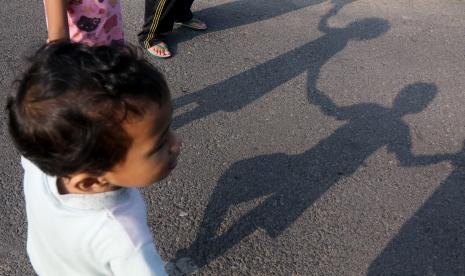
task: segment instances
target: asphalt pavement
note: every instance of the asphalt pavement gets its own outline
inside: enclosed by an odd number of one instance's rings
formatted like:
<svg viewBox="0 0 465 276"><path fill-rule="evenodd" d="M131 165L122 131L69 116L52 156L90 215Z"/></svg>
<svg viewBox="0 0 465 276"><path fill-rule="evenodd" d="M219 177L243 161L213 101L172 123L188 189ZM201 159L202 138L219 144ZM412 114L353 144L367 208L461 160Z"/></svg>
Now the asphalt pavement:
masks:
<svg viewBox="0 0 465 276"><path fill-rule="evenodd" d="M163 260L180 265L188 257L198 268L197 275L465 275L465 65L465 1L461 0L207 0L197 0L193 7L196 15L208 23L210 29L203 33L178 28L166 38L175 56L168 60L156 60L147 56L166 76L172 90L174 110L173 126L185 142L177 168L169 178L143 190L150 224ZM19 158L7 134L5 112L0 114L0 275L34 275L25 251L26 221L21 183L22 175ZM3 0L0 9L0 106L3 110L6 97L14 88L13 82L24 67L24 57L31 54L46 38L42 1L26 0L9 1ZM133 43L143 20L143 1L122 1L126 40Z"/></svg>

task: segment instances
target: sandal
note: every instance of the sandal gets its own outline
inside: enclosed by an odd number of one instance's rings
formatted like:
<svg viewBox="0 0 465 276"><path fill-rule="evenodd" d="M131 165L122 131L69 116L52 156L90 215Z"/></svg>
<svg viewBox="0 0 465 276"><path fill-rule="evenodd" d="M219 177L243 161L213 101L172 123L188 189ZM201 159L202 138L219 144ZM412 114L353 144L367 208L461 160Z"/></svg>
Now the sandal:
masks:
<svg viewBox="0 0 465 276"><path fill-rule="evenodd" d="M149 48L145 49L148 53L156 58L161 59L166 59L172 56L171 55L171 54L166 43L162 42L159 43L154 45ZM165 52L165 54L162 54L162 52ZM158 54L157 52L158 49Z"/></svg>
<svg viewBox="0 0 465 276"><path fill-rule="evenodd" d="M202 31L207 29L207 25L202 21L194 17L191 20L183 22L175 22L175 24L180 26L190 28L190 29Z"/></svg>

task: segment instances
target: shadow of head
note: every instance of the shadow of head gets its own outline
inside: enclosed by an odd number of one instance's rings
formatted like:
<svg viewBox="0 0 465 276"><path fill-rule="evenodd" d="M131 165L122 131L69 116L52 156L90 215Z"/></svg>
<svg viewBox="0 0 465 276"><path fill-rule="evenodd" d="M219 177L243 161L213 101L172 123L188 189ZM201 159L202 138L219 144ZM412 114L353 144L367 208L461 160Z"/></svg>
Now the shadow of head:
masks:
<svg viewBox="0 0 465 276"><path fill-rule="evenodd" d="M385 33L389 29L390 25L388 21L384 19L378 18L364 18L366 19L359 20L352 22L345 28L344 27L344 32L350 35L351 39L356 40L366 40L373 39L380 36Z"/></svg>
<svg viewBox="0 0 465 276"><path fill-rule="evenodd" d="M432 101L435 97L438 90L436 85L431 83L426 83L420 82L409 85L400 91L400 92L395 99L393 105L393 111L394 111L402 116L408 114L418 113L424 110Z"/></svg>

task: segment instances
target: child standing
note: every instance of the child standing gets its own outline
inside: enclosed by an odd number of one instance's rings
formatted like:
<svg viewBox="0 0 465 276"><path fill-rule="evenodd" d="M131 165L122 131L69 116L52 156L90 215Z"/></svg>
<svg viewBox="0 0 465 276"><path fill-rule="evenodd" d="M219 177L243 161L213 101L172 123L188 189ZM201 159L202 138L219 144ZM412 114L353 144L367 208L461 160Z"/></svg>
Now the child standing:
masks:
<svg viewBox="0 0 465 276"><path fill-rule="evenodd" d="M123 40L123 32L122 19L119 0L44 0L45 11L47 21L48 41L53 41L65 39L90 45L106 45L114 43L121 43Z"/></svg>
<svg viewBox="0 0 465 276"><path fill-rule="evenodd" d="M149 63L127 46L121 45L92 47L74 43L60 42L50 44L38 52L19 84L18 90L8 98L9 130L12 138L22 157L24 172L24 186L28 227L27 249L30 260L36 272L41 275L165 275L163 263L155 248L153 239L146 221L146 211L142 197L136 188L147 186L168 176L175 167L182 143L170 128L172 111L169 89L162 75Z"/></svg>
<svg viewBox="0 0 465 276"><path fill-rule="evenodd" d="M144 24L141 31L139 32L138 37L141 46L146 49L148 53L157 58L164 59L172 56L167 44L160 39L164 34L172 31L174 24L191 29L200 31L207 30L207 24L194 16L190 8L195 0L145 0L145 11Z"/></svg>

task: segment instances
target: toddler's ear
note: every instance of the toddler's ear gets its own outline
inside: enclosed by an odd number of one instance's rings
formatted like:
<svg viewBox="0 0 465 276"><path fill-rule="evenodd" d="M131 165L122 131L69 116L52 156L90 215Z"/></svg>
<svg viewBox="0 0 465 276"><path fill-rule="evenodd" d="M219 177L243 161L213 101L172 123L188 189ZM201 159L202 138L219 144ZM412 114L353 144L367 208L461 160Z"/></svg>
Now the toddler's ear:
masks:
<svg viewBox="0 0 465 276"><path fill-rule="evenodd" d="M64 186L69 193L88 194L94 193L98 193L110 191L113 189L109 182L103 177L98 177L91 175L87 173L79 173L69 176L64 182Z"/></svg>

